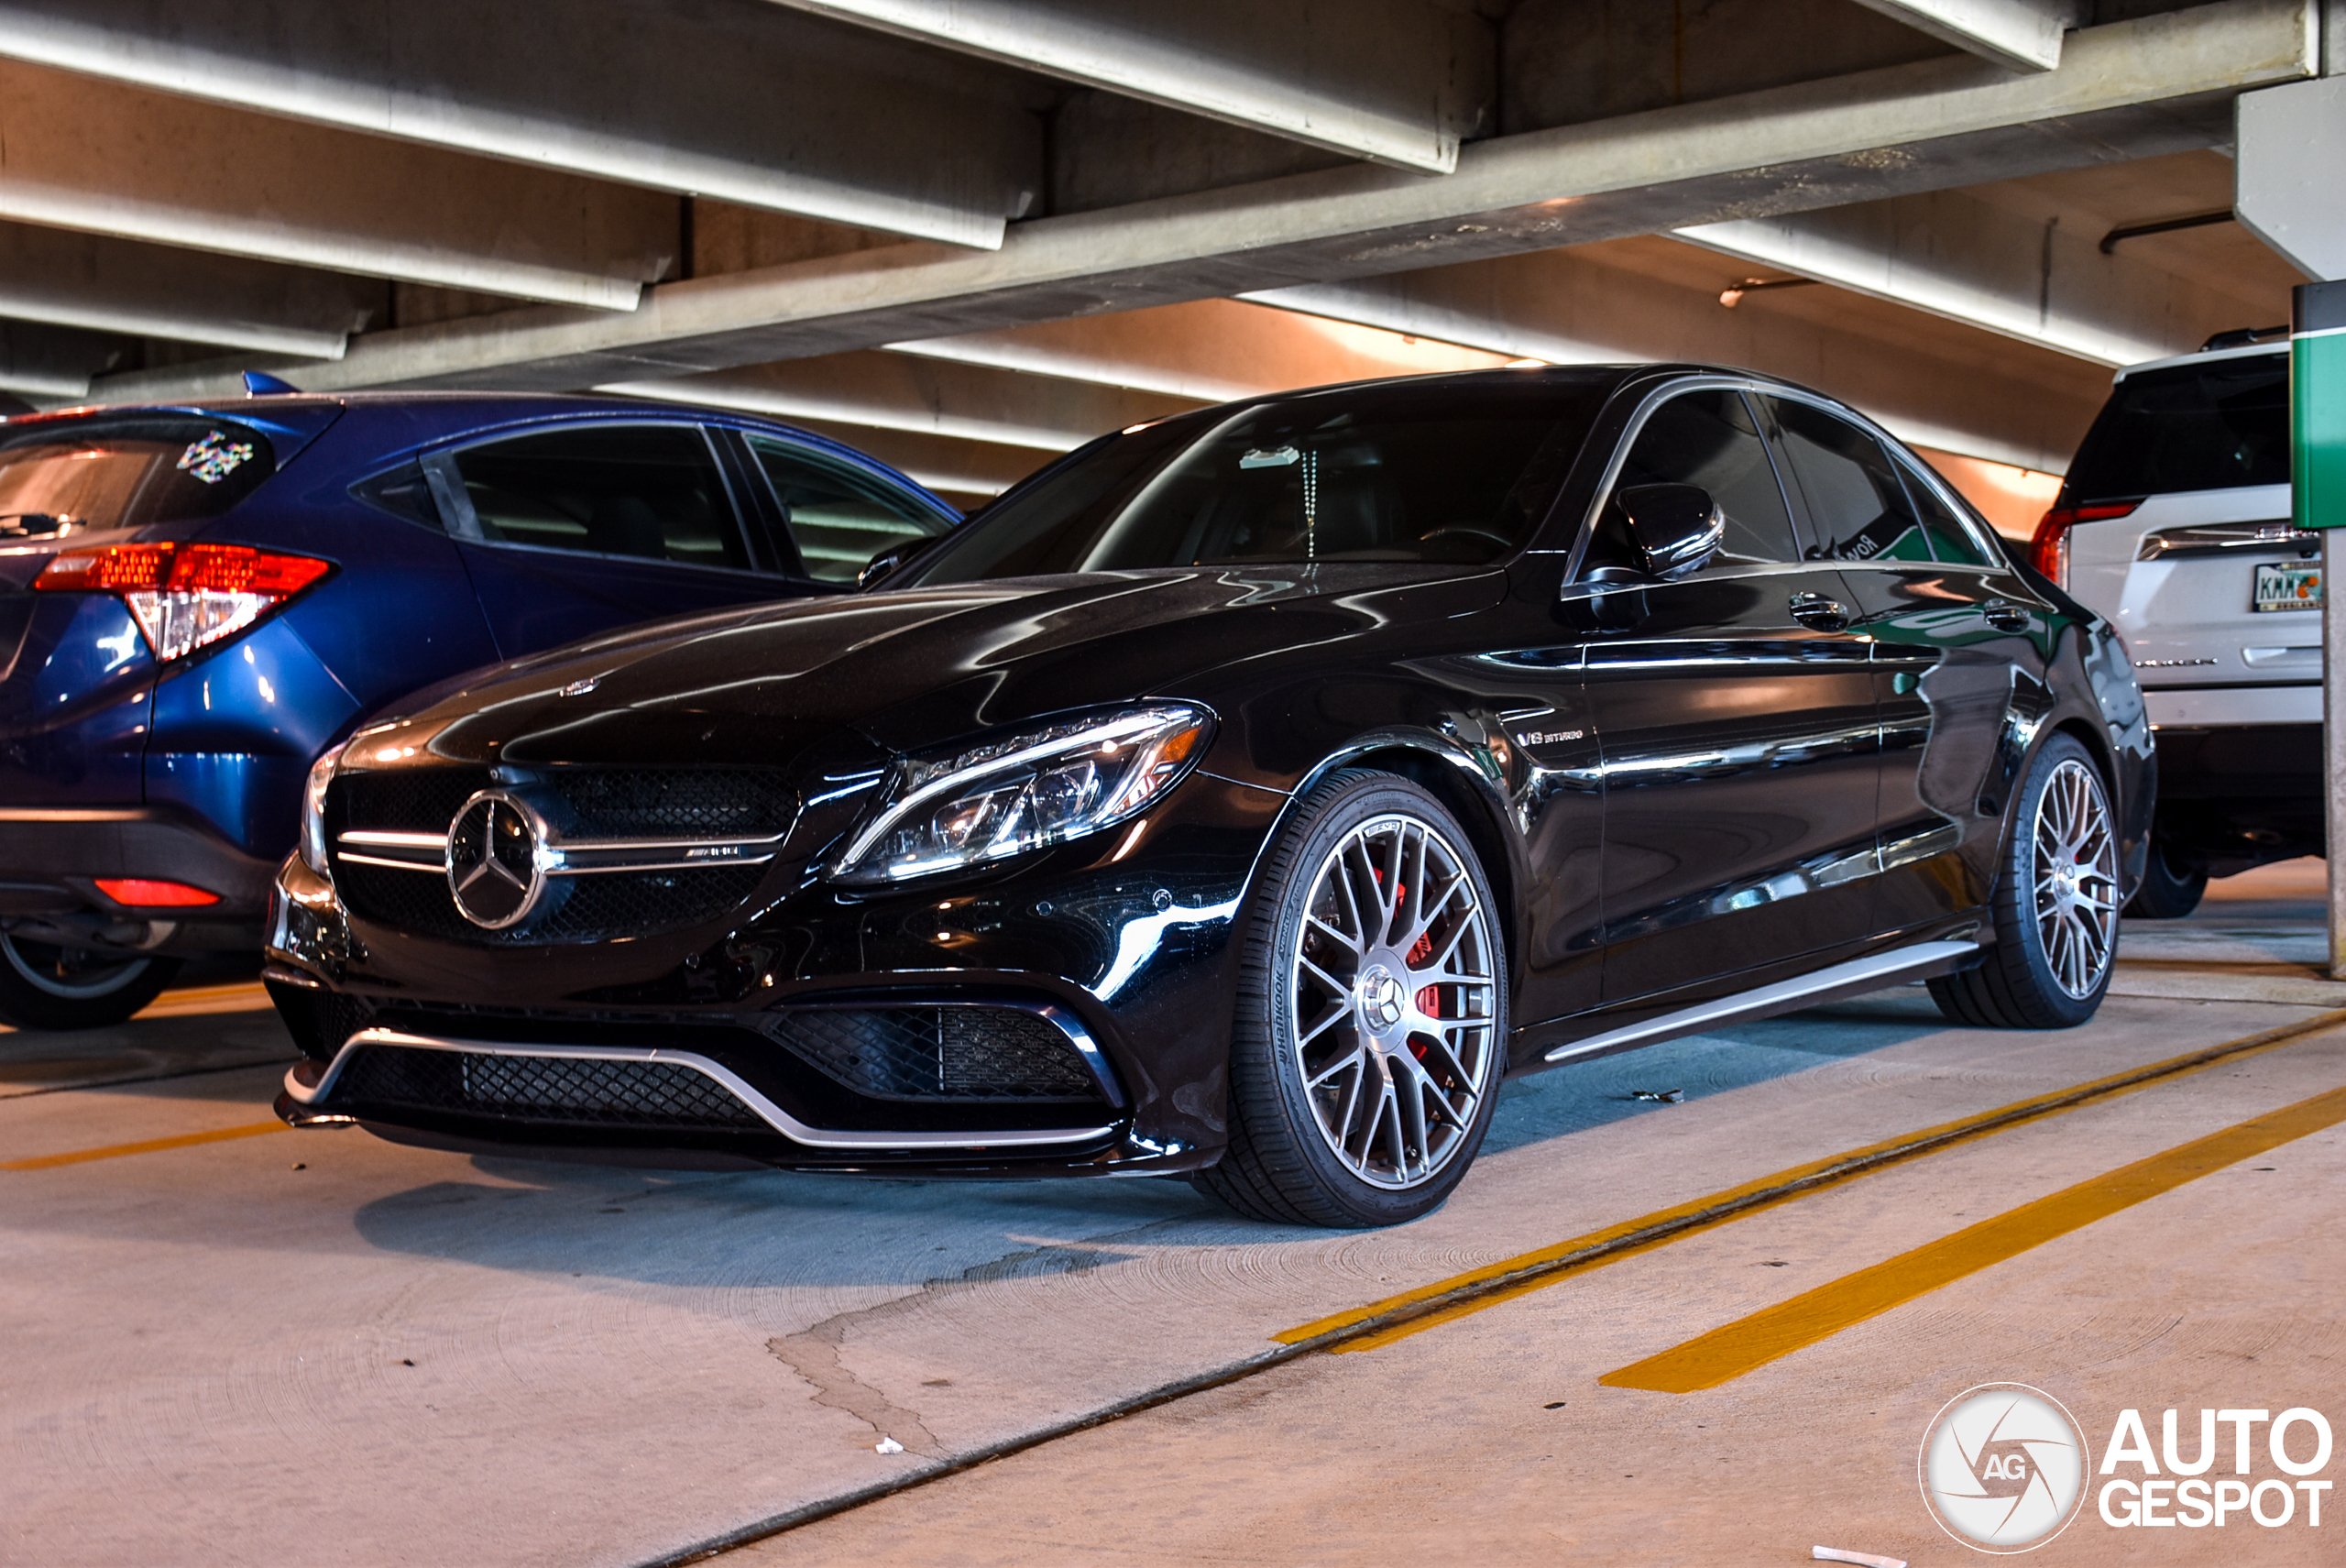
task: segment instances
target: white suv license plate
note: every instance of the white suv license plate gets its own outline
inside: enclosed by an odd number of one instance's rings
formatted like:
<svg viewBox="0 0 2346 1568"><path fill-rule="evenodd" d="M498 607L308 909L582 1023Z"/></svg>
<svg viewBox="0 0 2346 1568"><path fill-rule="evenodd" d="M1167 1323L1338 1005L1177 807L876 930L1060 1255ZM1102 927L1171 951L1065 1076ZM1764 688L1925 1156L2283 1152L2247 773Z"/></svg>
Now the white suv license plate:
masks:
<svg viewBox="0 0 2346 1568"><path fill-rule="evenodd" d="M2319 610L2323 604L2322 570L2318 564L2260 564L2256 565L2253 609L2257 612L2307 610Z"/></svg>

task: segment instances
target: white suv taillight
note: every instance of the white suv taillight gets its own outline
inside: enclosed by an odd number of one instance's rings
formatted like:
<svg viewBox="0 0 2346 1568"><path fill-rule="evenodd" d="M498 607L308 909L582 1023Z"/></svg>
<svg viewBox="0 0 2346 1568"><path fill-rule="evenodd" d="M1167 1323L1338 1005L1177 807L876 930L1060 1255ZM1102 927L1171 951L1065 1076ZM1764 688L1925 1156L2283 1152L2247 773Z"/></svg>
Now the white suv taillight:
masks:
<svg viewBox="0 0 2346 1568"><path fill-rule="evenodd" d="M2031 565L2066 591L2069 587L2069 531L2077 523L2125 517L2140 506L2140 500L2051 509L2044 515L2033 537L2031 546Z"/></svg>
<svg viewBox="0 0 2346 1568"><path fill-rule="evenodd" d="M31 585L36 591L113 593L125 600L159 662L170 662L245 629L326 575L332 565L312 557L265 552L243 545L165 543L124 544L62 554L52 559Z"/></svg>

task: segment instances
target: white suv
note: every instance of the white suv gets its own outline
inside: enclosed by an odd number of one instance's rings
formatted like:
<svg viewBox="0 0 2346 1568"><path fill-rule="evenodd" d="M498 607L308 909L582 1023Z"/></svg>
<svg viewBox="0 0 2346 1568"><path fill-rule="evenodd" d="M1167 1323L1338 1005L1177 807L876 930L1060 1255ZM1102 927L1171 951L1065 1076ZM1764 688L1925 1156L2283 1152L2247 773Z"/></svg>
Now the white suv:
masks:
<svg viewBox="0 0 2346 1568"><path fill-rule="evenodd" d="M2321 763L2321 579L2318 537L2291 524L2287 342L2258 342L2285 329L2219 334L2201 352L2120 370L2110 398L2087 435L2032 545L2035 567L2115 625L2130 651L2157 737L2158 797L2151 862L2129 916L2178 917L2196 906L2208 878L2324 849Z"/></svg>

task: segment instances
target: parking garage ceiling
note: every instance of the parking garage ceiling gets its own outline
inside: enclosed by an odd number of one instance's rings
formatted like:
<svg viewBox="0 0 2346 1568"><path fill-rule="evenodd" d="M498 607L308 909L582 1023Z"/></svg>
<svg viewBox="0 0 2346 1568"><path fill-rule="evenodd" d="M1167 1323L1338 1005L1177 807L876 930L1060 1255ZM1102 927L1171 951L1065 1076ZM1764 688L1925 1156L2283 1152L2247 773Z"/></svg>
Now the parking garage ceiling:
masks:
<svg viewBox="0 0 2346 1568"><path fill-rule="evenodd" d="M967 501L1098 431L1266 387L1527 359L1703 358L1740 363L1821 385L1940 453L2057 471L2118 364L2191 349L2214 331L2283 320L2296 271L2230 218L2235 99L2335 62L2317 0L527 0L342 7L299 0L0 0L0 389L31 404L225 394L253 367L312 388L610 388L766 410L847 438Z"/></svg>

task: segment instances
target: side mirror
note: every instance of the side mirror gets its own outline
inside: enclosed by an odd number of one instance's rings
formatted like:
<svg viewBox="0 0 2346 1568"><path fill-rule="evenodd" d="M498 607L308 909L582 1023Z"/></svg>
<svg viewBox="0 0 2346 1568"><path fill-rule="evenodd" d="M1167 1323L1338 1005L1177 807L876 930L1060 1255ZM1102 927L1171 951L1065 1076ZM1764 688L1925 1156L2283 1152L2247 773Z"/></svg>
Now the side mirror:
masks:
<svg viewBox="0 0 2346 1568"><path fill-rule="evenodd" d="M859 571L855 585L859 590L871 587L900 568L924 541L908 541L892 544L875 553Z"/></svg>
<svg viewBox="0 0 2346 1568"><path fill-rule="evenodd" d="M1683 484L1654 484L1618 490L1615 499L1627 522L1629 539L1642 570L1651 577L1667 580L1687 576L1707 563L1722 545L1726 519L1710 493L1700 487Z"/></svg>

